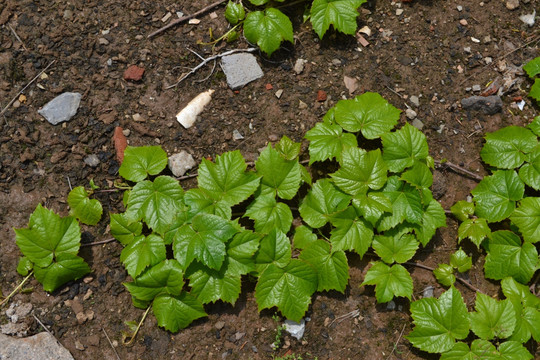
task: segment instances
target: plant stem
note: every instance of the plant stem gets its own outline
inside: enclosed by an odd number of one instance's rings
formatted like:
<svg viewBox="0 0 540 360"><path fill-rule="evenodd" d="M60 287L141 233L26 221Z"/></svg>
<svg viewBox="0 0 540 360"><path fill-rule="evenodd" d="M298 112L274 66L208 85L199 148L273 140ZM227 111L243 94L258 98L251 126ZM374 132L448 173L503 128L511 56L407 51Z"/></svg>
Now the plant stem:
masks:
<svg viewBox="0 0 540 360"><path fill-rule="evenodd" d="M5 299L0 303L0 307L1 307L9 301L11 297L13 297L22 287L33 274L33 269L23 280Z"/></svg>
<svg viewBox="0 0 540 360"><path fill-rule="evenodd" d="M112 242L116 240L115 238L110 238L112 239L108 239L101 241L93 242L89 243L81 244L81 247L85 247L97 245L104 244Z"/></svg>
<svg viewBox="0 0 540 360"><path fill-rule="evenodd" d="M438 160L435 160L435 164L437 164L440 166L445 166L459 173L464 174L474 179L475 180L479 181L484 180L482 176L472 172L448 161L442 162Z"/></svg>
<svg viewBox="0 0 540 360"><path fill-rule="evenodd" d="M128 339L129 338L127 338L123 340L123 344L126 346L128 346L132 345L140 328L144 322L144 321L148 314L151 307L151 305L149 305L145 312L136 329L130 338L131 339L127 342L124 341Z"/></svg>
<svg viewBox="0 0 540 360"><path fill-rule="evenodd" d="M485 294L485 293L473 285L466 281L466 280L456 276L456 279L471 290L480 293ZM433 272L435 269L431 267L424 265L416 263L410 262L406 262L402 264L404 265L408 265L413 266Z"/></svg>

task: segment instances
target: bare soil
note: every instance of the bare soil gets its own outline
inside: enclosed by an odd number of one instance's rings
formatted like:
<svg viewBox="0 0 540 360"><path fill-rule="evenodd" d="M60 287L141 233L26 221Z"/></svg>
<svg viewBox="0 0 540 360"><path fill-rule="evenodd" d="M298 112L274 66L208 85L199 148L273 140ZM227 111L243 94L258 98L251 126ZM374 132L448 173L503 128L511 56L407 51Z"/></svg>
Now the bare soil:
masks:
<svg viewBox="0 0 540 360"><path fill-rule="evenodd" d="M170 154L185 149L198 160L238 148L248 161L256 159L260 148L284 135L301 142L304 135L337 101L369 91L378 92L400 110L412 106L422 120L433 158L448 160L481 175L487 174L479 156L484 134L508 125L526 125L539 111L526 96L530 82L518 74L523 83L503 95L503 111L494 115L464 111L459 100L472 94L465 89L476 84L483 86L503 75L503 67L520 66L538 55L538 27L527 28L517 17L539 8L539 0L522 1L516 11L507 9L503 0L417 0L404 4L379 1L363 5L358 23L373 30L366 48L354 37L329 33L321 42L293 7L284 9L294 18L295 44L286 44L270 58L257 54L265 76L236 92L229 89L220 68L211 63L172 90L164 89L201 61L189 48L205 57L232 49L249 47L245 39L215 47L196 43L209 41L209 29L218 36L228 30L223 6L201 16L199 25L181 24L150 40L147 35L165 24L160 20L169 12L193 13L214 1L160 0L88 0L3 0L0 4L0 104L2 109L24 86L54 60L54 64L24 91L26 99L10 106L0 119L0 288L5 296L22 280L16 271L19 254L12 228L26 227L29 216L40 202L60 214L67 215L66 198L71 186L87 186L90 178L103 188L110 188L119 175L112 139L115 126L130 130L129 145L160 145ZM121 359L268 359L294 353L306 359L427 359L436 358L414 349L403 336L413 329L408 300L397 299L395 310L376 303L372 287L360 288L370 257L349 256L351 280L345 294L333 292L314 295L303 341L283 335L283 346L276 351L271 348L279 323L273 319L274 311L257 312L253 284L246 280L241 297L235 306L219 303L205 307L210 315L174 335L158 328L152 315L146 320L134 346L121 346L122 331L128 331L125 321L139 320L143 312L132 306L130 296L121 283L128 277L118 258L123 246L113 242L101 246L83 246L81 254L90 264L93 272L82 281L72 282L49 296L34 279L30 284L34 291L17 294L11 303L32 303L35 314L77 359L116 359L104 332L109 335ZM448 260L457 247L457 222L448 217L447 225L413 260L431 267ZM477 181L444 169L435 172L434 191L445 209L467 196ZM36 110L65 90L84 94L77 114L69 123L51 126ZM216 90L211 105L189 130L183 128L175 121L175 114L196 95L210 88ZM108 239L108 213L121 211L120 193L98 193L106 214L97 227L84 228L83 244ZM470 282L490 295L498 295L498 285L483 278L483 255L465 243L465 250L475 256ZM427 286L435 286L435 297L444 291L429 271L411 267L416 299ZM140 83L124 81L123 72L133 63L146 70ZM74 298L93 319L80 324L73 309ZM358 78L359 88L351 95L344 85L343 76ZM98 155L101 164L92 169L82 161L90 154ZM474 292L457 283L470 308L474 302ZM28 317L28 335L43 331L33 317ZM299 76L292 69L297 58L309 61ZM514 99L520 96L527 102L524 111L517 110ZM358 309L359 317L331 322ZM319 89L329 94L325 102L316 101ZM182 181L183 188L195 187L196 179ZM418 109L409 102L412 95L420 96ZM237 129L245 139L236 141L231 134ZM283 95L278 100L274 92L283 88ZM301 158L308 158L305 145ZM8 322L2 312L0 323ZM133 121L136 113L143 121Z"/></svg>

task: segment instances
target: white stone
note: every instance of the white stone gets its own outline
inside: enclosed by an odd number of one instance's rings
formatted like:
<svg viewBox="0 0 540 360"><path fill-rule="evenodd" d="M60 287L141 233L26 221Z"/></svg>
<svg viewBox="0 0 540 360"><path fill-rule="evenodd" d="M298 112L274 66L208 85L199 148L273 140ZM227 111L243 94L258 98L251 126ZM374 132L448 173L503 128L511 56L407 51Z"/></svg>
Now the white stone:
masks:
<svg viewBox="0 0 540 360"><path fill-rule="evenodd" d="M407 108L405 112L406 113L406 117L410 120L412 120L416 118L417 114L415 111L409 108Z"/></svg>
<svg viewBox="0 0 540 360"><path fill-rule="evenodd" d="M226 76L227 82L229 86L232 90L236 90L255 80L261 78L264 74L257 61L255 56L249 53L239 53L222 57L221 66Z"/></svg>
<svg viewBox="0 0 540 360"><path fill-rule="evenodd" d="M56 97L47 103L42 109L38 110L38 113L44 117L48 122L54 125L70 120L77 112L82 97L81 93L67 92Z"/></svg>
<svg viewBox="0 0 540 360"><path fill-rule="evenodd" d="M181 152L171 155L168 160L168 164L169 168L173 174L177 177L183 176L187 171L193 168L197 165L192 155L183 150Z"/></svg>
<svg viewBox="0 0 540 360"><path fill-rule="evenodd" d="M301 340L304 334L305 328L305 320L301 319L300 323L295 322L291 320L285 320L283 326L286 331L289 332L290 335L298 340Z"/></svg>
<svg viewBox="0 0 540 360"><path fill-rule="evenodd" d="M410 97L410 101L415 107L419 107L419 105L420 105L418 96L413 95Z"/></svg>
<svg viewBox="0 0 540 360"><path fill-rule="evenodd" d="M297 75L301 74L303 72L305 64L307 63L307 60L301 59L297 59L293 68L293 69Z"/></svg>

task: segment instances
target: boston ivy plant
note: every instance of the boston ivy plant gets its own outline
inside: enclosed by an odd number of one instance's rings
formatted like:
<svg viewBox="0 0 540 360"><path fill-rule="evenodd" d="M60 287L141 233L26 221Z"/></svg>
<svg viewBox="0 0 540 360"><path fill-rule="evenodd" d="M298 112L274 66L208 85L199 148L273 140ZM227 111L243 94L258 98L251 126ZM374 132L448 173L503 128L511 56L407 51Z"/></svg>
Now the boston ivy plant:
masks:
<svg viewBox="0 0 540 360"><path fill-rule="evenodd" d="M531 97L537 101L540 105L540 78L536 77L540 74L540 57L536 57L536 58L528 62L523 68L527 74L534 82L530 90L529 95Z"/></svg>
<svg viewBox="0 0 540 360"><path fill-rule="evenodd" d="M229 1L225 13L225 17L234 26L226 35L229 40L234 39L238 36L237 27L243 23L244 35L247 40L258 45L262 51L269 55L278 49L283 41L294 42L292 22L279 8L288 5L285 0L249 0L250 5L255 7L252 11L241 3ZM304 19L310 19L313 29L321 40L332 24L335 30L351 35L355 34L357 27L356 19L359 14L357 9L368 0L317 0L309 1L305 0L306 10Z"/></svg>

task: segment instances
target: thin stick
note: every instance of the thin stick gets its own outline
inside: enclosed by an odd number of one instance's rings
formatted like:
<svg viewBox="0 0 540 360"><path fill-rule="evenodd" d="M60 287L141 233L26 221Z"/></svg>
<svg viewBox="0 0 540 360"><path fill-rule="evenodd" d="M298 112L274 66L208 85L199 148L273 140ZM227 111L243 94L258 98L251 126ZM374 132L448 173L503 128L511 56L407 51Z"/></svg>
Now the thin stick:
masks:
<svg viewBox="0 0 540 360"><path fill-rule="evenodd" d="M205 59L198 65L185 75L177 82L176 83L165 88L165 89L169 89L173 88L177 86L184 80L192 74L193 74L199 69L205 65L209 62L216 59L239 52L253 52L257 50L256 48L250 48L246 49L236 49L225 52L224 53L215 55Z"/></svg>
<svg viewBox="0 0 540 360"><path fill-rule="evenodd" d="M2 301L0 304L0 308L2 306L9 301L11 297L12 297L19 291L29 278L33 275L33 271L31 271L16 288L4 299Z"/></svg>
<svg viewBox="0 0 540 360"><path fill-rule="evenodd" d="M22 45L25 50L28 51L28 50L25 45L24 43L12 27L8 24L8 26L11 31L16 38Z"/></svg>
<svg viewBox="0 0 540 360"><path fill-rule="evenodd" d="M438 160L433 161L440 166L445 166L459 173L461 173L469 176L475 180L479 181L483 180L483 177L479 175L474 173L448 161L442 162Z"/></svg>
<svg viewBox="0 0 540 360"><path fill-rule="evenodd" d="M132 335L130 340L128 342L124 342L127 338L123 340L123 344L126 346L128 346L132 345L143 323L151 308L151 305L149 305L138 325L136 329Z"/></svg>
<svg viewBox="0 0 540 360"><path fill-rule="evenodd" d="M392 87L386 86L386 88L401 98L403 98L403 96L391 88Z"/></svg>
<svg viewBox="0 0 540 360"><path fill-rule="evenodd" d="M34 318L41 326L42 328L52 336L54 337L54 336L50 330L45 326L35 314L32 314ZM57 341L57 342L59 341L55 338Z"/></svg>
<svg viewBox="0 0 540 360"><path fill-rule="evenodd" d="M153 32L146 37L149 39L157 35L166 30L179 24L195 17L210 10L211 9L227 1L228 0L219 0L198 11L190 15L187 15L173 21L161 28Z"/></svg>
<svg viewBox="0 0 540 360"><path fill-rule="evenodd" d="M88 243L81 244L81 247L85 247L98 245L105 244L112 242L113 242L117 239L114 238L113 238L105 240L96 242Z"/></svg>
<svg viewBox="0 0 540 360"><path fill-rule="evenodd" d="M486 294L485 293L476 287L465 280L457 276L456 275L456 280L457 280L469 288L470 290L484 294ZM436 269L421 264L410 262L406 262L402 264L404 265L408 265L413 266L427 270L432 271L432 272Z"/></svg>
<svg viewBox="0 0 540 360"><path fill-rule="evenodd" d="M51 66L57 61L55 60L53 60L49 65L33 78L23 89L19 91L15 97L6 105L0 113L0 115L4 114L4 113L15 101L19 96L21 94L42 74Z"/></svg>
<svg viewBox="0 0 540 360"><path fill-rule="evenodd" d="M394 352L397 347L398 344L401 339L406 326L406 324L404 324L397 340L393 347L392 351L387 358L387 359L391 359L390 358Z"/></svg>
<svg viewBox="0 0 540 360"><path fill-rule="evenodd" d="M113 345L107 333L103 327L101 327L101 329L105 335L108 341L116 356L118 360L121 360L118 353L117 353L116 349Z"/></svg>
<svg viewBox="0 0 540 360"><path fill-rule="evenodd" d="M71 191L73 190L71 182L69 176L66 176L70 190Z"/></svg>

